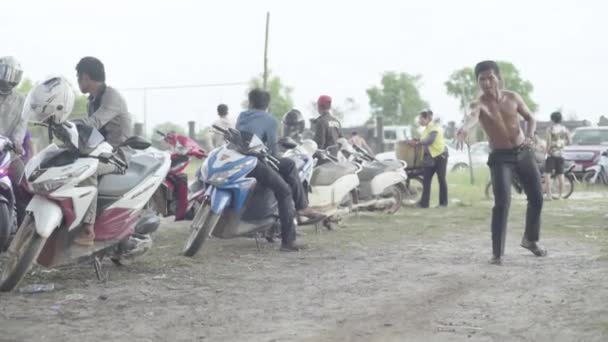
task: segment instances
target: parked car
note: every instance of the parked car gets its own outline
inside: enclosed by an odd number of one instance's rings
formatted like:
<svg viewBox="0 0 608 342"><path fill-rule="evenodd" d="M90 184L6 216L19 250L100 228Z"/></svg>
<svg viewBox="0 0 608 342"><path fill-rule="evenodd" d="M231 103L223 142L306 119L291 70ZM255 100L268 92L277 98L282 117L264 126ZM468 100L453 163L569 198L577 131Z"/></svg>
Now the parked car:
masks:
<svg viewBox="0 0 608 342"><path fill-rule="evenodd" d="M579 127L573 132L571 145L564 148L563 155L564 159L573 161L576 164L573 171L577 177L581 177L584 173L586 169L597 164L602 153L608 149L608 127Z"/></svg>
<svg viewBox="0 0 608 342"><path fill-rule="evenodd" d="M469 159L467 150L459 150L448 144L447 146L449 155L447 169L450 171L466 170L469 166ZM486 165L488 156L489 146L486 150L481 144L477 148L473 149L474 144L471 150L473 167L484 166ZM376 154L376 158L380 160L392 160L396 159L395 150Z"/></svg>

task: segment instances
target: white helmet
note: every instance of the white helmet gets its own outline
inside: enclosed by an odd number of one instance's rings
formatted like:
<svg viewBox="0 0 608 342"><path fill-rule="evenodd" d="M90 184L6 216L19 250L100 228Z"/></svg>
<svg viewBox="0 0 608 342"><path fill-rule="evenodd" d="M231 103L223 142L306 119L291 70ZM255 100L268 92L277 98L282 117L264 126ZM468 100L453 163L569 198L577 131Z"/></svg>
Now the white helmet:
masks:
<svg viewBox="0 0 608 342"><path fill-rule="evenodd" d="M303 139L301 146L304 151L311 156L313 156L317 150L319 148L318 147L317 143L313 140L309 139L305 139L304 141Z"/></svg>
<svg viewBox="0 0 608 342"><path fill-rule="evenodd" d="M6 56L4 57L0 57L0 93L10 93L14 87L20 83L22 77L23 71L21 66L17 59L11 56Z"/></svg>
<svg viewBox="0 0 608 342"><path fill-rule="evenodd" d="M52 76L46 78L44 81L38 84L30 91L25 102L23 117L28 118L32 121L48 123L50 122L59 123L66 121L70 114L73 108L75 99L74 91L66 79L60 76Z"/></svg>

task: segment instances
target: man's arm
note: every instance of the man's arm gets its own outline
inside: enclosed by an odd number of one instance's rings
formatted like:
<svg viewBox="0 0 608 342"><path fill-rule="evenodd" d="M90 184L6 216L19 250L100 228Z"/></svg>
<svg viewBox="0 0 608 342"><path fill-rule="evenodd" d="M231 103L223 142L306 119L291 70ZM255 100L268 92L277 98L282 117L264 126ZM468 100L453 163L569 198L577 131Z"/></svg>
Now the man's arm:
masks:
<svg viewBox="0 0 608 342"><path fill-rule="evenodd" d="M24 105L24 100L22 97L16 101L15 107L13 107L14 115L20 118L18 123L15 128L11 137L10 137L17 150L17 152L21 153L23 152L22 147L26 133L29 117L22 116L23 109ZM28 111L25 111L26 115L30 113L29 109Z"/></svg>
<svg viewBox="0 0 608 342"><path fill-rule="evenodd" d="M429 133L428 137L419 141L419 144L425 146L429 146L433 144L437 136L438 132L437 131L433 131Z"/></svg>
<svg viewBox="0 0 608 342"><path fill-rule="evenodd" d="M101 105L98 110L93 113L88 117L81 119L81 122L86 125L91 126L99 130L115 117L120 114L127 111L126 110L123 100L115 94L113 94L106 92L102 101Z"/></svg>
<svg viewBox="0 0 608 342"><path fill-rule="evenodd" d="M465 115L462 126L457 130L457 139L462 142L466 139L469 133L475 126L478 123L481 110L481 104L478 102L472 102L469 107L469 114Z"/></svg>
<svg viewBox="0 0 608 342"><path fill-rule="evenodd" d="M551 127L550 127L546 129L545 137L546 139L545 152L548 152L549 147L552 145L552 138L551 131Z"/></svg>
<svg viewBox="0 0 608 342"><path fill-rule="evenodd" d="M530 141L530 140L534 141L534 133L536 130L536 121L533 116L523 99L519 94L513 93L517 102L517 109L518 113L522 116L527 123L526 140Z"/></svg>
<svg viewBox="0 0 608 342"><path fill-rule="evenodd" d="M266 132L267 141L267 145L270 150L272 155L276 157L278 157L277 152L277 134L278 124L276 120L277 119L271 118L270 121L269 127Z"/></svg>
<svg viewBox="0 0 608 342"><path fill-rule="evenodd" d="M319 149L323 149L325 148L327 131L327 124L321 120L316 121L315 130L315 135L314 139L317 144Z"/></svg>

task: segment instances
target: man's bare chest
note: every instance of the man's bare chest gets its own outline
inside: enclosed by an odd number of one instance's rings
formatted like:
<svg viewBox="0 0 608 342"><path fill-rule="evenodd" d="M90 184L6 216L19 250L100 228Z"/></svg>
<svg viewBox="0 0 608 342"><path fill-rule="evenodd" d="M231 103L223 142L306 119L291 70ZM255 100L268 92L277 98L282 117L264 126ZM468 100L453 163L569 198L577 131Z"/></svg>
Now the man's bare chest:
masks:
<svg viewBox="0 0 608 342"><path fill-rule="evenodd" d="M482 102L480 105L480 119L484 121L497 122L503 122L507 123L512 122L518 122L518 118L517 105L514 101L506 101L502 101Z"/></svg>

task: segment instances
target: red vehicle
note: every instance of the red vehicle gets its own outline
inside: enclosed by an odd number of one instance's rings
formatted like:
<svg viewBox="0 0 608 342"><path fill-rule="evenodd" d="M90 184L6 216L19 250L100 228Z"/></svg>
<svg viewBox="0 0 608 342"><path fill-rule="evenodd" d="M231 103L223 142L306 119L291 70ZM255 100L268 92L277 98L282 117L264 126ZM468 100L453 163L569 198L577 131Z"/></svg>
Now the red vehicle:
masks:
<svg viewBox="0 0 608 342"><path fill-rule="evenodd" d="M199 159L204 159L207 155L206 151L199 146L197 142L190 138L173 132L167 133L156 131L171 148L171 164L169 172L165 180L153 196L151 203L154 208L161 216L166 217L174 215L176 221L187 219L192 219L194 211L193 206L197 201L200 203L204 194L204 187L188 189L188 176L184 171L190 163L192 157Z"/></svg>
<svg viewBox="0 0 608 342"><path fill-rule="evenodd" d="M575 130L572 136L572 144L565 147L562 154L565 159L573 161L575 165L573 172L577 177L581 177L589 168L598 164L602 153L608 150L608 127L603 127L580 127Z"/></svg>

